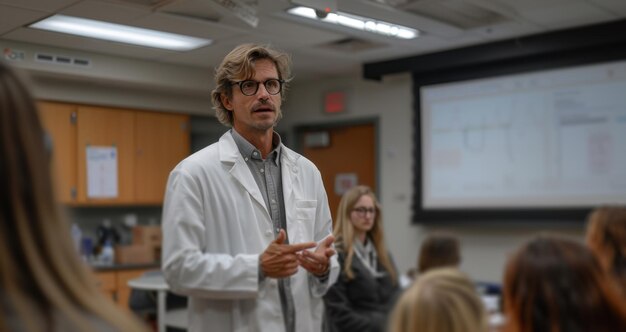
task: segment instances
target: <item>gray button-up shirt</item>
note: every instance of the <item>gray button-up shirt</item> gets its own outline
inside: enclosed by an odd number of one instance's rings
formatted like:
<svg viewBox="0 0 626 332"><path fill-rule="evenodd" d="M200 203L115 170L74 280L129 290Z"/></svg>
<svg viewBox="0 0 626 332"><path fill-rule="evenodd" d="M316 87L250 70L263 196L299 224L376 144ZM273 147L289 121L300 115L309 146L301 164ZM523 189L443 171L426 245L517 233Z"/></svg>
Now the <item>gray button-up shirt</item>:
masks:
<svg viewBox="0 0 626 332"><path fill-rule="evenodd" d="M281 228L287 230L285 208L282 185L280 155L281 155L281 138L277 133L273 132L272 150L264 160L260 151L244 138L233 128L231 132L238 149L243 157L251 172L263 196L268 211L272 220L275 237L278 234ZM291 291L289 278L280 278L278 282L282 310L287 332L295 332L295 307ZM289 240L287 232L287 237L286 244Z"/></svg>

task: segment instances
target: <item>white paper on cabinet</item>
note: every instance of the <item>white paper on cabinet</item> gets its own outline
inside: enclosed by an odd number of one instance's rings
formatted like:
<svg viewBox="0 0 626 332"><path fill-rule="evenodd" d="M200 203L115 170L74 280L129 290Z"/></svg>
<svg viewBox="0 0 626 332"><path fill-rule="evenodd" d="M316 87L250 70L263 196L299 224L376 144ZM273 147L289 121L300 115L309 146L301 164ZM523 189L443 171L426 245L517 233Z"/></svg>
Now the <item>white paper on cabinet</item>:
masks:
<svg viewBox="0 0 626 332"><path fill-rule="evenodd" d="M103 147L87 146L86 150L87 166L87 196L90 198L114 198L118 196L118 166L117 149L115 146L111 147Z"/></svg>

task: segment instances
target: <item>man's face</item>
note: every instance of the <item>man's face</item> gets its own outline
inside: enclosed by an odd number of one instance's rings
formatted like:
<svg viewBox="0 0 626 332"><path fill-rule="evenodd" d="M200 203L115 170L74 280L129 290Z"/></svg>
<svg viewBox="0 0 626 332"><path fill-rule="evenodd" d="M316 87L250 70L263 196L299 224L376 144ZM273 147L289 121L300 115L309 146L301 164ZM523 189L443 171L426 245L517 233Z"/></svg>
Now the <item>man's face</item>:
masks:
<svg viewBox="0 0 626 332"><path fill-rule="evenodd" d="M256 93L250 96L244 95L238 85L232 85L232 96L229 100L226 95L222 94L222 102L226 109L232 112L234 117L233 126L242 136L264 134L272 130L281 113L281 93L274 95L269 94L262 82L271 79L279 79L275 64L270 59L260 59L254 62L255 74L250 80L261 82Z"/></svg>

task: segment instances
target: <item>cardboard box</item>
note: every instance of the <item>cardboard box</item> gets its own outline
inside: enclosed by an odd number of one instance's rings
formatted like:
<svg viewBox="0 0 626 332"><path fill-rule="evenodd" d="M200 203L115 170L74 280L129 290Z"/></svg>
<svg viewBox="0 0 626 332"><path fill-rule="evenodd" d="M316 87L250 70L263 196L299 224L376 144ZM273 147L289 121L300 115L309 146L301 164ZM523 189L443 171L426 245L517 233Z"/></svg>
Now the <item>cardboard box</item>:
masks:
<svg viewBox="0 0 626 332"><path fill-rule="evenodd" d="M162 236L161 226L137 226L133 228L133 244L138 244L146 246L161 248Z"/></svg>
<svg viewBox="0 0 626 332"><path fill-rule="evenodd" d="M115 247L115 264L140 264L153 263L156 261L154 247L150 246L143 245L137 244L131 245L119 245Z"/></svg>

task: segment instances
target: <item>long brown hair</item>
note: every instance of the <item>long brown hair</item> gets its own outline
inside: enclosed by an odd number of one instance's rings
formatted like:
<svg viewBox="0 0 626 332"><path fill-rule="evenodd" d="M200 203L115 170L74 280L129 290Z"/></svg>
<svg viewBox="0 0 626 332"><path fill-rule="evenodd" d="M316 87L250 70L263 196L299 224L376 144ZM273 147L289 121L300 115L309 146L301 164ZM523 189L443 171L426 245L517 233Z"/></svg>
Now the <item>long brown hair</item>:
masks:
<svg viewBox="0 0 626 332"><path fill-rule="evenodd" d="M616 278L622 288L622 292L626 297L626 207L614 206L604 206L596 209L589 214L586 235L586 240L587 244L600 262L603 268Z"/></svg>
<svg viewBox="0 0 626 332"><path fill-rule="evenodd" d="M337 216L333 232L336 239L338 250L343 250L346 255L343 270L349 280L354 278L354 274L351 267L355 252L354 247L355 234L353 225L350 216L353 209L356 203L362 196L366 195L372 198L376 211L376 215L372 229L368 232L368 236L372 241L378 255L380 262L388 273L395 284L397 281L397 273L389 257L384 238L384 233L382 219L381 207L373 192L366 186L360 185L352 188L343 195L338 207Z"/></svg>
<svg viewBox="0 0 626 332"><path fill-rule="evenodd" d="M507 318L507 332L603 332L626 331L626 304L617 291L617 286L607 273L603 270L590 250L582 244L574 241L553 236L543 235L530 240L517 251L508 262L505 273L503 294L505 311Z"/></svg>
<svg viewBox="0 0 626 332"><path fill-rule="evenodd" d="M4 331L14 324L18 324L28 331L52 331L60 322L53 317L61 317L62 323L83 331L95 330L104 323L119 331L145 331L141 324L120 310L100 293L86 267L80 260L71 240L69 226L61 216L54 197L50 174L49 153L45 146L45 137L34 102L27 88L11 69L0 62L0 287L2 295L0 310L0 330Z"/></svg>

